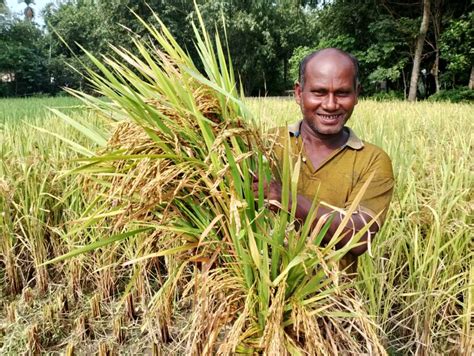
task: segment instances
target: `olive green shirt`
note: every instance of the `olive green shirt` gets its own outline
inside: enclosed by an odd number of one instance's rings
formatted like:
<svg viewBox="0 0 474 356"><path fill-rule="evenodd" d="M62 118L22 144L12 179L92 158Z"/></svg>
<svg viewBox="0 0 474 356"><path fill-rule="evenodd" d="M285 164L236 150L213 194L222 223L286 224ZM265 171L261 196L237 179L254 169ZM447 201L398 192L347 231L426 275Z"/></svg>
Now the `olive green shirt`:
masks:
<svg viewBox="0 0 474 356"><path fill-rule="evenodd" d="M380 227L385 219L394 186L394 180L391 161L387 154L377 146L360 140L350 128L344 127L349 133L348 141L341 147L335 151L315 170L311 161L306 155L300 133L301 121L288 127L283 127L276 130L275 152L280 166L283 161L284 145L285 139L289 136L290 151L294 159L301 153L301 167L298 184L298 194L305 196L312 201L316 195L317 200L339 208L348 208L367 179L374 173L373 177L357 209L375 217L380 213L376 221ZM352 255L347 255L340 267L345 267L356 260Z"/></svg>

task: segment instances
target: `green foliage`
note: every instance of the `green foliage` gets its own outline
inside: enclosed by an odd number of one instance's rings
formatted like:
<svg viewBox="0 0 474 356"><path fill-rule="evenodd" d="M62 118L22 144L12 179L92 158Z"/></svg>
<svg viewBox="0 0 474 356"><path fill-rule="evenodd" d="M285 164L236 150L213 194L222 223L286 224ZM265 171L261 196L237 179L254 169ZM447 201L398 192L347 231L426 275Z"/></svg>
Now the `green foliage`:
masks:
<svg viewBox="0 0 474 356"><path fill-rule="evenodd" d="M353 1L345 2L337 1L323 7L321 11L316 13L314 19L317 23L317 31L319 39L311 46L304 46L296 49L290 60L290 72L293 78L297 77L299 63L304 56L315 50L330 47L335 47L348 51L357 57L360 63L361 79L365 94L372 94L376 89L375 84L381 81L388 80L397 81L408 60L403 56L397 55L398 63L393 61L395 53L408 52L406 45L406 38L401 37L399 31L393 31L394 26L399 26L395 20L386 16L378 14L377 10L373 7L370 1L357 2Z"/></svg>
<svg viewBox="0 0 474 356"><path fill-rule="evenodd" d="M158 0L143 1L125 0L115 0L111 1L97 0L97 7L101 13L107 14L104 18L104 24L110 29L110 35L108 39L116 45L120 44L127 48L133 50L134 46L132 41L131 32L140 38L149 37L146 31L137 17L132 15L131 11L151 25L159 27L159 23L153 15L153 11L159 14L163 22L179 43L193 54L193 57L198 54L194 51L193 41L193 31L190 21L190 15L194 9L193 0L187 0L166 1Z"/></svg>
<svg viewBox="0 0 474 356"><path fill-rule="evenodd" d="M293 55L291 57L289 61L290 71L289 69L290 75L290 80L291 78L294 82L298 81L299 77L299 65L303 58L309 54L314 51L314 49L306 46L299 46L293 51Z"/></svg>
<svg viewBox="0 0 474 356"><path fill-rule="evenodd" d="M442 33L440 44L441 58L447 61L447 71L443 76L446 82L452 85L456 84L452 78L454 76L461 77L461 81L465 84L469 81L469 77L471 69L474 64L474 49L472 44L474 43L474 10L468 14L458 19L452 19L448 24L446 30Z"/></svg>
<svg viewBox="0 0 474 356"><path fill-rule="evenodd" d="M431 96L430 96L428 100L433 101L447 101L455 103L474 103L474 90L470 89L467 87L462 87L446 90L441 90L437 93Z"/></svg>
<svg viewBox="0 0 474 356"><path fill-rule="evenodd" d="M364 95L372 95L382 88L404 91L410 75L415 42L420 22L419 2L402 3L366 0L306 1L283 0L277 1L260 0L256 1L198 0L198 4L204 19L210 26L211 32L226 33L229 46L224 48L233 57L235 74L247 95L279 95L292 88L297 75L297 68L303 52L328 47L337 47L353 53L361 63L361 79ZM193 59L199 58L193 43L192 20L197 20L192 0L165 1L159 0L142 1L124 0L78 0L49 4L44 13L47 33L26 34L33 44L5 30L0 41L3 51L4 41L17 44L10 46L0 60L0 67L12 62L23 69L16 84L0 84L0 95L28 94L34 92L58 92L63 87L87 89L81 71L81 61L90 66L89 59L81 53L80 46L97 55L111 53L108 42L135 51L132 38L144 40L149 36L135 16L130 15L130 9L152 26L160 26L152 14L152 9L158 13L170 32ZM428 72L433 68L437 44L441 58L438 69L441 87L448 88L467 84L473 61L473 13L464 2L435 1L432 5L432 16L421 66ZM0 15L1 26L6 28L8 16ZM30 61L12 59L16 52L21 58L32 57ZM33 46L42 50L31 53Z"/></svg>
<svg viewBox="0 0 474 356"><path fill-rule="evenodd" d="M400 77L403 70L408 60L405 58L401 58L399 62L388 68L386 68L379 66L371 73L369 74L368 78L370 82L374 83L383 81L388 80L393 82L397 81Z"/></svg>
<svg viewBox="0 0 474 356"><path fill-rule="evenodd" d="M87 56L83 55L81 48L88 50L96 54L105 53L108 51L108 42L110 38L111 31L106 22L107 13L103 11L96 1L88 0L73 2L68 2L55 7L52 3L44 10L44 17L48 31L47 40L49 44L51 53L51 59L49 66L55 92L59 90L63 87L69 87L85 89L83 75L78 71L82 67L81 63L90 64L88 60Z"/></svg>
<svg viewBox="0 0 474 356"><path fill-rule="evenodd" d="M403 92L409 80L416 41L421 19L418 2L403 4L393 2L348 0L350 1L333 1L323 5L313 18L317 25L317 37L313 38L313 45L303 45L313 50L333 46L349 51L359 59L362 85L364 95L371 95L383 88ZM454 85L460 83L467 84L472 62L472 14L461 16L467 8L462 2L437 2L432 4L432 24L436 21L440 22L439 30L442 34L440 43L441 57L449 63L441 61L438 68L442 84ZM423 68L429 73L434 63L438 36L431 25L427 38L422 64ZM294 78L298 63L303 54L297 49L290 61L291 73ZM448 28L443 30L448 23Z"/></svg>
<svg viewBox="0 0 474 356"><path fill-rule="evenodd" d="M218 23L218 31L223 31L224 24L226 28L228 49L246 94L253 95L280 94L293 85L289 61L294 49L311 41L316 35L315 23L310 21L311 13L306 13L300 7L289 1L269 2L270 1L240 2L214 1L216 2L204 2L200 7L204 17L207 23Z"/></svg>
<svg viewBox="0 0 474 356"><path fill-rule="evenodd" d="M1 21L3 17L9 13L9 10L6 4L6 0L0 0L0 19Z"/></svg>
<svg viewBox="0 0 474 356"><path fill-rule="evenodd" d="M0 55L0 72L8 75L14 80L10 82L0 83L0 95L6 96L19 95L26 95L38 92L47 92L49 89L49 79L47 69L47 50L40 29L33 23L29 21L21 21L14 19L8 19L10 20L0 21Z"/></svg>
<svg viewBox="0 0 474 356"><path fill-rule="evenodd" d="M313 41L315 34L315 24L312 20L313 12L305 10L292 1L271 2L267 1L247 2L219 1L198 1L204 20L222 34L225 25L229 47L225 48L234 58L236 74L247 94L279 94L285 91L292 83L289 73L288 61L297 46ZM190 21L196 19L192 0L186 0L174 2L150 1L146 3L127 0L103 1L97 0L64 3L57 7L51 6L47 9L45 17L50 33L54 29L69 46L62 44L54 34L51 39L53 57L51 68L57 85L78 87L84 85L79 77L64 65L73 62L68 46L77 56L80 52L76 42L94 54L109 53L106 42L112 42L134 51L130 31L138 38L148 36L138 20L129 14L130 9L151 25L160 26L152 15L151 9L160 14L163 22L176 39L190 54L192 58L198 58L192 41L193 33ZM87 63L87 58L79 55L80 59Z"/></svg>
<svg viewBox="0 0 474 356"><path fill-rule="evenodd" d="M55 9L51 3L45 10L44 18L49 32L58 34L64 42L53 42L53 51L71 56L71 51L76 54L81 53L81 47L89 50L93 50L99 53L107 48L107 42L109 38L109 30L104 22L106 16L102 10L95 1L79 1L75 2L70 2L63 4Z"/></svg>
<svg viewBox="0 0 474 356"><path fill-rule="evenodd" d="M368 81L371 86L378 82L387 80L391 82L397 82L400 78L404 70L409 62L410 48L409 44L417 30L417 22L413 19L405 18L395 19L389 16L381 16L378 20L369 25L369 31L371 40L368 48L360 57L361 62L367 67L366 72Z"/></svg>
<svg viewBox="0 0 474 356"><path fill-rule="evenodd" d="M341 35L334 38L321 40L318 45L314 47L302 46L296 47L289 61L289 68L290 78L294 81L298 80L299 74L299 66L300 62L304 59L304 57L317 50L326 48L330 47L341 48L345 48L349 47L353 44L354 40L349 36Z"/></svg>

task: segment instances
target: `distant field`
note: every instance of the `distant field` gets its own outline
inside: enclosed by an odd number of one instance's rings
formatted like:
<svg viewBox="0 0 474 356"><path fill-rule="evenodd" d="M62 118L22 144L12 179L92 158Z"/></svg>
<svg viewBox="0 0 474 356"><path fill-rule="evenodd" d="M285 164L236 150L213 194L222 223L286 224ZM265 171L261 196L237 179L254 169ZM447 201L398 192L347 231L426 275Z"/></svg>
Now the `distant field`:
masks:
<svg viewBox="0 0 474 356"><path fill-rule="evenodd" d="M366 254L361 258L358 287L365 299L364 304L379 327L378 331L385 347L395 354L468 354L473 342L472 334L474 267L472 246L473 226L473 166L474 104L379 102L361 100L348 124L365 140L381 146L392 158L396 180L396 188L387 222L372 247L373 258ZM86 122L97 122L93 113L83 111L78 101L72 98L46 99L0 99L0 314L0 354L14 354L35 349L37 342L43 352L62 352L72 343L77 352L95 352L101 343L107 342L125 352L140 353L150 349L150 337L142 335L140 319L121 324L127 336L121 346L112 336L121 298L100 301L101 313L93 319L90 314L100 289L104 287L103 261L85 256L52 266L45 267L40 264L81 244L85 236L66 235L70 227L67 223L82 217L85 207L84 198L79 179L64 173L76 165L71 160L81 155L66 140L77 142L91 151L96 148L77 131L49 112L46 107L56 108ZM265 125L275 126L300 119L299 109L292 99L248 99L249 108ZM96 330L81 341L74 335L87 315L90 329ZM105 276L115 284L115 272ZM64 141L43 131L63 136ZM125 284L117 284L118 291L123 291ZM64 300L68 300L68 306L64 310ZM29 125L41 127L41 132Z"/></svg>
<svg viewBox="0 0 474 356"><path fill-rule="evenodd" d="M3 123L7 121L13 121L18 122L24 120L37 120L49 116L50 112L47 108L55 108L69 112L80 110L80 101L72 97L52 97L48 98L22 98L0 99L0 123Z"/></svg>

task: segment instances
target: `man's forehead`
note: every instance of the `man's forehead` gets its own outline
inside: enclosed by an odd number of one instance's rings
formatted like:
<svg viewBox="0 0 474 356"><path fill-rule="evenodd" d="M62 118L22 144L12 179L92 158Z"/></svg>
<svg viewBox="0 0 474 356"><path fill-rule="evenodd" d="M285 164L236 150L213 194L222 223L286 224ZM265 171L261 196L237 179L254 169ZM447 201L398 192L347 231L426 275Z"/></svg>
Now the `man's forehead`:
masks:
<svg viewBox="0 0 474 356"><path fill-rule="evenodd" d="M341 85L347 82L350 86L354 86L353 82L356 75L353 62L347 57L342 54L329 52L319 56L319 55L309 61L305 73L305 80L311 80L313 85L317 84L318 82L323 85L324 82L336 80Z"/></svg>
<svg viewBox="0 0 474 356"><path fill-rule="evenodd" d="M348 56L338 51L332 49L328 49L322 51L318 53L308 62L307 67L319 67L324 66L333 67L331 66L340 67L344 67L349 66L354 69L354 64Z"/></svg>

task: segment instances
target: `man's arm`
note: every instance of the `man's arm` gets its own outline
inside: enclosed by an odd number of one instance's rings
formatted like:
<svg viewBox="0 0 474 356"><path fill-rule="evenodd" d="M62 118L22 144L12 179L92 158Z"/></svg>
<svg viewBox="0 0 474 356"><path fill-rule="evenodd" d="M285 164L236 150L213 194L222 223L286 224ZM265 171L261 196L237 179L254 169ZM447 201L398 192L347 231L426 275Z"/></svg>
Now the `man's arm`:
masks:
<svg viewBox="0 0 474 356"><path fill-rule="evenodd" d="M361 244L350 250L350 253L356 256L363 254L368 249L368 240L373 238L382 225L390 202L394 184L393 172L390 159L386 153L378 149L375 154L367 158L364 171L357 177L356 182L348 199L345 206L340 208L344 211L348 209L366 182L371 179L369 184L359 204L357 212L351 215L350 219L343 231L343 235L341 239L336 245L337 248L341 248L347 244L353 235L358 233L370 222L377 216L377 219L360 239ZM334 235L344 217L339 212L320 204L317 211L316 217L312 223L313 228L322 219L328 219L331 215L333 218L331 224L327 233L322 240L328 243ZM296 218L302 221L306 221L313 201L304 196L300 195L297 197ZM264 186L265 198L269 201L276 201L281 204L281 184L276 181L272 181ZM256 182L253 187L255 193L258 192L258 183ZM291 205L287 208L291 209ZM272 207L276 209L276 205Z"/></svg>
<svg viewBox="0 0 474 356"><path fill-rule="evenodd" d="M357 234L369 223L374 219L374 217L365 212L358 211L352 214L342 232L342 236L335 246L338 248L342 248L348 243L353 236ZM322 218L324 223L332 218L328 231L323 238L324 243L329 243L344 219L346 215L328 207L322 206L321 203L317 209L316 216L312 223L313 229ZM358 242L360 244L348 251L354 256L358 256L366 252L368 246L367 242L370 237L372 239L379 230L379 226L377 222L373 222L365 233L361 237ZM296 218L306 222L312 203L310 200L303 196L298 196L296 212Z"/></svg>
<svg viewBox="0 0 474 356"><path fill-rule="evenodd" d="M351 215L349 221L343 230L342 237L336 245L337 249L345 246L354 235L364 228L366 224L373 220L373 217L368 213L360 211ZM323 239L324 243L329 243L331 239L340 225L344 216L338 212L327 207L320 205L317 210L316 216L312 223L313 229L322 218L325 222L332 217L331 225ZM359 239L360 244L349 251L353 255L358 256L364 253L367 249L367 242L369 237L373 238L375 234L379 231L379 225L375 221L369 228L367 232ZM297 220L306 221L310 211L312 203L309 199L299 194L297 198L296 216ZM265 197L271 204L273 200L281 204L281 184L276 181L272 181L264 186ZM256 195L258 191L258 182L254 182L253 189ZM276 205L272 204L272 209L278 209ZM291 209L291 202L288 209Z"/></svg>

